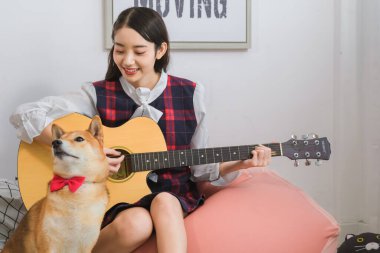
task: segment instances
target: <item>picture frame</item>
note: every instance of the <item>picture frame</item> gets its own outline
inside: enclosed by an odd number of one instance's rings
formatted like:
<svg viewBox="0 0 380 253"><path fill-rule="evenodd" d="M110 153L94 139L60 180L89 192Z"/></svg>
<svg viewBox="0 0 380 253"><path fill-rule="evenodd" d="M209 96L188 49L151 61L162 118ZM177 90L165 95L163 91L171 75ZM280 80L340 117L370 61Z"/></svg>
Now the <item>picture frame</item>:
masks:
<svg viewBox="0 0 380 253"><path fill-rule="evenodd" d="M113 24L120 12L125 9L134 6L142 6L151 8L159 12L163 18L168 29L170 41L171 49L185 50L198 49L212 50L213 49L247 49L251 47L251 0L181 0L177 1L171 0L105 0L105 49L111 49L113 44L111 37Z"/></svg>

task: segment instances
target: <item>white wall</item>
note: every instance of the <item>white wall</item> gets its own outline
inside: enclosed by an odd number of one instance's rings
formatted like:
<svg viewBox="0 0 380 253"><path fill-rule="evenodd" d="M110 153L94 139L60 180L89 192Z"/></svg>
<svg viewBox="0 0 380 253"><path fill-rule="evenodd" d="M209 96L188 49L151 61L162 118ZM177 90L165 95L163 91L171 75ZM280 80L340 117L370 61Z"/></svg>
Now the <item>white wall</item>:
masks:
<svg viewBox="0 0 380 253"><path fill-rule="evenodd" d="M355 0L349 1L335 1L334 66L334 136L336 141L333 164L334 166L334 188L336 204L336 216L340 221L343 235L350 231L355 234L358 229L360 218L358 200L360 200L362 195L363 178L360 155L357 151L361 150L362 144L360 140L359 125L359 105L357 93L358 89L358 68L357 64L358 58L358 20L357 3Z"/></svg>
<svg viewBox="0 0 380 253"><path fill-rule="evenodd" d="M358 119L363 116L358 109L360 103L372 108L368 125L378 118L378 107L357 95L370 95L374 103L376 96L371 92L363 90L358 94L358 78L366 80L364 68L358 77L357 36L357 11L356 0L348 1L349 7L337 0L252 0L252 48L246 51L173 51L169 73L203 82L208 88L207 106L209 114L210 142L212 146L261 143L288 140L293 133L299 135L314 132L328 137L332 145L332 159L319 167L314 166L294 168L292 162L286 158L274 158L271 167L281 175L308 193L323 207L343 223L357 225L365 216L378 221L379 201L375 210L357 206L357 199L366 194L370 197L376 196L368 190L363 190L364 179L374 180L370 173L378 173L376 152L379 146L379 138L372 142L370 133L362 131L363 126L358 124ZM8 117L18 104L39 99L44 96L58 94L78 89L83 82L103 79L106 70L107 54L103 48L103 4L101 0L64 1L54 0L38 0L30 1L14 0L0 2L0 66L1 102L0 124L1 177L12 178L16 175L18 142L13 129L8 122ZM378 54L380 50L374 42L380 37L372 38L368 30L366 39L360 44L367 56L362 59L366 65L375 67L374 61L380 57L371 56L373 50ZM372 76L368 83L378 94L378 71L372 69ZM367 151L366 163L360 163L364 158L358 147ZM365 179L362 173L361 166L368 166ZM368 197L364 205L372 205ZM359 141L363 134L366 142ZM341 52L349 52L343 58ZM369 131L376 131L374 125ZM370 24L372 20L362 21Z"/></svg>
<svg viewBox="0 0 380 253"><path fill-rule="evenodd" d="M1 169L2 176L9 178L14 178L16 171L16 160L18 144L14 130L8 122L9 116L18 104L36 100L44 96L57 94L78 89L83 82L102 79L107 65L106 61L107 57L102 45L103 39L102 1L74 1L44 0L28 1L17 0L13 1L0 1L0 30L1 34L0 47L0 64L1 98L2 104L0 116L1 127L0 137L2 141L0 145L2 162Z"/></svg>
<svg viewBox="0 0 380 253"><path fill-rule="evenodd" d="M380 31L379 27L380 19L378 14L380 10L380 1L376 0L363 1L351 0L335 1L335 18L336 28L335 32L334 69L335 74L334 105L334 136L337 141L334 163L334 188L337 208L335 214L341 225L342 235L349 233L380 232L380 203L379 199L380 191L379 183L380 179L379 158L380 134L378 130L380 126L380 106L378 98L380 94L380 67L379 63L380 55Z"/></svg>
<svg viewBox="0 0 380 253"><path fill-rule="evenodd" d="M360 42L359 49L361 53L358 64L360 86L359 91L360 111L360 129L363 146L362 158L363 158L364 179L363 184L365 189L363 201L360 210L360 214L363 219L362 231L367 231L380 232L380 180L380 158L379 154L380 150L380 102L379 98L380 92L380 23L380 1L372 0L361 2L359 13L360 35L359 34Z"/></svg>

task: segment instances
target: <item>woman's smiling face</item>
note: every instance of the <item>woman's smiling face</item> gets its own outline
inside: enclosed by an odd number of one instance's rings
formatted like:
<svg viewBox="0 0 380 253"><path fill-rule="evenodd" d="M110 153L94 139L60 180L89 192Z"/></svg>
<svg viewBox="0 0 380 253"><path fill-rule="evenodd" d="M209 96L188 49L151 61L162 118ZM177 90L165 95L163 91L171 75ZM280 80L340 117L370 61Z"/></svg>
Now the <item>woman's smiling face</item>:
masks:
<svg viewBox="0 0 380 253"><path fill-rule="evenodd" d="M136 31L128 27L124 27L115 32L113 58L115 63L126 80L136 88L139 87L147 87L152 89L157 82L160 76L160 73L155 73L154 66L156 59L160 59L166 52L166 43L164 43L156 50L154 43L146 40Z"/></svg>

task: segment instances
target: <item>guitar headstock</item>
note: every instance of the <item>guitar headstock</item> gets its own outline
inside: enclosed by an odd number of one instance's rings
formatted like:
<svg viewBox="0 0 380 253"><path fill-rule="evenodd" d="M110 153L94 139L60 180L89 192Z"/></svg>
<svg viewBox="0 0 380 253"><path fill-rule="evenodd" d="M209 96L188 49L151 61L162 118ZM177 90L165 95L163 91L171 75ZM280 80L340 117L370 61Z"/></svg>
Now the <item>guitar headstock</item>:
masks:
<svg viewBox="0 0 380 253"><path fill-rule="evenodd" d="M295 166L298 166L298 161L301 159L306 159L305 165L310 165L310 159L317 159L316 164L319 165L321 160L329 160L331 152L330 144L326 137L319 138L316 134L312 134L310 135L304 135L302 139L297 139L297 137L293 135L291 139L286 142L282 143L282 149L283 155L287 157L292 160L295 160Z"/></svg>

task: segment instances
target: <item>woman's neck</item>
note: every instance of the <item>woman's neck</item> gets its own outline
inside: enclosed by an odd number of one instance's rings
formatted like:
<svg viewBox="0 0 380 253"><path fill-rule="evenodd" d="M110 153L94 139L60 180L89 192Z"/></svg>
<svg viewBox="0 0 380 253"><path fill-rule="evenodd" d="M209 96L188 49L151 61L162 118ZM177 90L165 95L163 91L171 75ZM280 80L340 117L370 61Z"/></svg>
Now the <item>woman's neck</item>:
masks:
<svg viewBox="0 0 380 253"><path fill-rule="evenodd" d="M143 87L148 88L151 90L156 86L160 79L161 75L161 73L154 72L154 74L150 75L151 76L145 78L139 82L131 85L135 88Z"/></svg>

